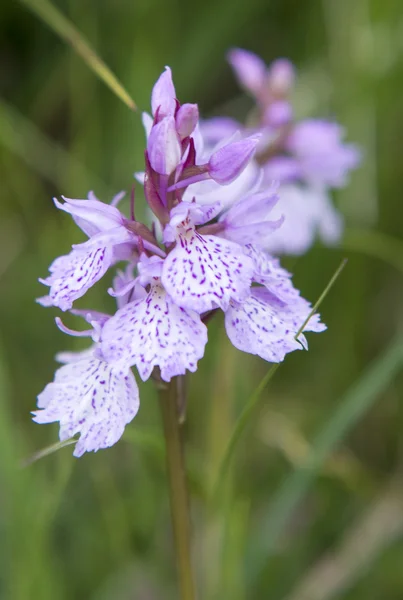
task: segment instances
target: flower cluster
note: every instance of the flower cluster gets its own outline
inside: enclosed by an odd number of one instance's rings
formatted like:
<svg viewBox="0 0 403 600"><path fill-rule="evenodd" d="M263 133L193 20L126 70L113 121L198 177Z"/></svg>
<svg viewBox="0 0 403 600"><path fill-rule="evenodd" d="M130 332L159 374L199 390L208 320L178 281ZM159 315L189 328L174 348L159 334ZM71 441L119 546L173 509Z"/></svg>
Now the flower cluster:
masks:
<svg viewBox="0 0 403 600"><path fill-rule="evenodd" d="M258 130L262 135L256 154L255 171L260 164L264 181L278 180L281 184L281 205L272 213L285 215L285 224L271 238L268 249L275 254L302 254L311 246L318 233L324 243L331 244L339 241L343 228L342 216L334 207L329 195L329 189L345 186L349 171L358 165L360 158L359 151L354 145L341 143L344 131L337 123L318 119L307 119L300 122L295 121L292 107L289 98L294 83L295 73L293 65L287 59L277 59L268 68L259 57L248 51L234 48L227 57L241 86L255 99L256 106L248 126L244 127L232 119L219 117L203 122L203 133L209 144L215 144L224 137L231 135L240 129L247 135ZM248 172L253 177L252 166Z"/></svg>
<svg viewBox="0 0 403 600"><path fill-rule="evenodd" d="M69 213L89 239L52 263L49 277L39 280L49 288L48 294L37 301L44 306L54 306L84 318L91 327L81 332L71 331L58 317L55 322L64 333L89 337L93 343L85 352L58 354L57 359L63 364L38 398L38 409L33 415L37 423L60 421L60 440L80 434L74 453L78 457L85 452L111 446L121 437L126 424L132 420L139 408L139 391L131 368L135 366L143 382L152 376L164 381L196 370L198 361L203 357L207 340L207 321L219 309L224 312L227 335L236 348L272 362L282 361L287 353L306 346L305 335L295 336L311 312L311 306L293 286L290 276L267 251L271 237L283 224L283 217L270 218L279 200L276 186L264 185L260 178L248 181L244 174L261 140L259 135L243 136L236 134L209 152L202 141L197 104L178 104L170 70L166 68L154 86L151 99L152 115L142 115L147 137L144 173L138 173L153 220L151 227L135 219L133 204L130 219L118 209L121 193L108 204L103 203L92 193L84 200L64 199L64 204L55 200L56 207ZM123 260L126 266L117 275L109 292L117 300L117 311L113 315L73 308L73 304L112 267ZM305 326L305 330L324 331L317 314ZM229 202L231 192L238 195L242 188L244 194L235 202Z"/></svg>

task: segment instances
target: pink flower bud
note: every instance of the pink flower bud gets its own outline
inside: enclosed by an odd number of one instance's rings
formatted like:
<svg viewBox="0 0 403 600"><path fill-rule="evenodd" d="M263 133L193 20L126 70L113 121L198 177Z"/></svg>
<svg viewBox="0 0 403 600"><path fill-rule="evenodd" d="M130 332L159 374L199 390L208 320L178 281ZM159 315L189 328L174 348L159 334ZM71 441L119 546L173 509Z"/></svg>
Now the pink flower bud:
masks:
<svg viewBox="0 0 403 600"><path fill-rule="evenodd" d="M154 117L158 109L159 118L162 118L166 116L172 116L175 114L176 104L176 94L174 85L172 79L172 73L170 68L166 66L166 70L161 75L153 87L151 99L152 112Z"/></svg>
<svg viewBox="0 0 403 600"><path fill-rule="evenodd" d="M267 80L270 91L275 95L280 96L285 96L290 92L295 80L295 70L293 64L287 59L277 59L269 67L267 75Z"/></svg>
<svg viewBox="0 0 403 600"><path fill-rule="evenodd" d="M169 175L177 166L181 158L181 145L176 130L175 120L173 116L169 116L162 119L160 122L153 126L148 139L147 148L150 163L152 168L158 173L162 175Z"/></svg>
<svg viewBox="0 0 403 600"><path fill-rule="evenodd" d="M192 134L197 124L199 117L199 113L197 104L183 104L179 109L176 115L176 124L177 132L181 139L184 139Z"/></svg>
<svg viewBox="0 0 403 600"><path fill-rule="evenodd" d="M258 95L264 85L266 77L266 64L256 55L250 51L234 48L228 54L228 60L233 69L240 84L254 95Z"/></svg>
<svg viewBox="0 0 403 600"><path fill-rule="evenodd" d="M226 185L230 183L238 177L247 165L253 156L260 139L260 134L255 135L242 140L230 143L222 147L211 156L208 165L208 172L211 178L222 185Z"/></svg>

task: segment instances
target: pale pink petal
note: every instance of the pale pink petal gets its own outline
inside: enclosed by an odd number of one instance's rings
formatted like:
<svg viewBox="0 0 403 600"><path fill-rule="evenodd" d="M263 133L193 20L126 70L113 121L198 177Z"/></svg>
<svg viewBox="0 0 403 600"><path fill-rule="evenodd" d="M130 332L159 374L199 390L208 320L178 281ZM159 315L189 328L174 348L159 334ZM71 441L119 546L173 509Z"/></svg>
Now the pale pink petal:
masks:
<svg viewBox="0 0 403 600"><path fill-rule="evenodd" d="M195 195L199 205L204 204L212 204L219 198L222 208L228 208L238 200L249 193L255 186L258 182L260 178L261 169L255 161L251 161L237 178L230 184L223 186L213 180L201 181L190 186L185 192L182 200L190 202Z"/></svg>
<svg viewBox="0 0 403 600"><path fill-rule="evenodd" d="M81 361L81 360L94 357L95 345L94 345L89 348L82 351L74 352L67 351L56 353L55 360L60 363L64 364L72 362Z"/></svg>
<svg viewBox="0 0 403 600"><path fill-rule="evenodd" d="M57 258L50 267L51 275L46 279L40 281L44 284L50 286L49 295L52 305L57 306L64 311L71 308L74 301L82 296L103 276L110 266L113 258L113 250L109 247L96 247L85 249L74 249L68 255ZM47 298L46 305L50 305L50 301Z"/></svg>
<svg viewBox="0 0 403 600"><path fill-rule="evenodd" d="M288 353L306 346L306 338L301 334L297 342L295 336L309 314L310 306L308 302L304 301L289 305L264 288L252 288L251 295L242 303L232 303L225 315L225 323L227 334L234 346L245 352L258 355L269 362L281 362ZM322 331L326 327L319 323L317 316L315 322L306 326L308 330Z"/></svg>
<svg viewBox="0 0 403 600"><path fill-rule="evenodd" d="M162 380L168 381L175 376L185 374L186 370L194 372L197 368L197 361L202 358L207 340L207 329L196 312L178 307L167 294L160 283L154 283L146 299L130 303L116 313L105 326L102 335L102 352L107 359L123 366L136 365L142 380L148 379L154 367L160 367Z"/></svg>
<svg viewBox="0 0 403 600"><path fill-rule="evenodd" d="M282 216L281 218L275 221L266 221L243 226L226 226L224 230L219 233L220 236L242 245L248 244L253 239L257 245L263 248L265 248L273 232L279 229L285 220Z"/></svg>
<svg viewBox="0 0 403 600"><path fill-rule="evenodd" d="M303 177L309 182L330 187L343 187L347 182L349 172L357 167L361 158L359 150L355 145L343 143L344 129L336 123L317 119L308 119L296 124L287 140L287 150L294 154L299 163Z"/></svg>
<svg viewBox="0 0 403 600"><path fill-rule="evenodd" d="M301 186L288 184L281 186L279 192L280 200L271 213L271 218L278 218L284 214L284 224L268 238L265 248L272 254L286 254L299 255L304 253L311 247L315 240L317 228L317 223L320 218L320 210L318 213L316 202L309 191Z"/></svg>
<svg viewBox="0 0 403 600"><path fill-rule="evenodd" d="M201 236L191 227L183 230L178 237L176 246L168 255L164 262L162 277L163 285L176 303L183 307L192 309L200 313L219 307L226 310L231 299L242 300L248 295L253 272L253 261L244 254L242 247L233 242L212 236Z"/></svg>
<svg viewBox="0 0 403 600"><path fill-rule="evenodd" d="M218 219L223 228L219 235L243 245L247 244L251 242L261 247L265 247L273 231L277 230L282 224L284 220L282 216L275 220L269 219L271 212L279 199L277 193L277 186L273 186L266 191L253 193L242 198L237 202L225 213Z"/></svg>
<svg viewBox="0 0 403 600"><path fill-rule="evenodd" d="M137 413L139 406L138 388L133 375L130 371L123 372L113 368L105 361L92 357L67 363L56 372L54 383L49 383L38 397L38 407L43 410L34 411L34 421L41 423L60 422L60 440L65 440L79 433L80 437L73 454L78 457L87 451L94 451L111 446L116 443L123 433L126 424L130 422Z"/></svg>
<svg viewBox="0 0 403 600"><path fill-rule="evenodd" d="M280 199L277 205L272 209L271 218L278 218L284 214L284 223L279 229L268 236L265 247L271 254L288 254L299 255L305 253L314 243L318 233L322 238L323 242L330 245L336 243L340 240L343 229L343 219L341 214L335 209L329 196L321 186L303 186L290 184L281 186L279 192Z"/></svg>
<svg viewBox="0 0 403 600"><path fill-rule="evenodd" d="M80 200L71 199L63 196L64 204L60 203L55 197L54 202L57 208L71 214L77 225L90 237L96 234L116 227L123 224L125 220L124 216L120 212L116 207L99 201L91 191L88 199Z"/></svg>

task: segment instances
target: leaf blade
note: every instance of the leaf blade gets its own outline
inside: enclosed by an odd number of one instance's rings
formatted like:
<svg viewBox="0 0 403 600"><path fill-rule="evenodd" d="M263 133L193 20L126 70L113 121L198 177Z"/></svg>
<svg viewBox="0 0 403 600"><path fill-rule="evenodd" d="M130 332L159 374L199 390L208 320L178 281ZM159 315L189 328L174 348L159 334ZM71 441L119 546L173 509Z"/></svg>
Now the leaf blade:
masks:
<svg viewBox="0 0 403 600"><path fill-rule="evenodd" d="M19 0L25 5L52 29L56 33L65 41L72 46L75 51L82 57L84 61L89 67L115 94L121 100L132 110L136 110L137 108L135 103L128 92L109 68L99 56L84 37L77 29L74 24L47 0Z"/></svg>
<svg viewBox="0 0 403 600"><path fill-rule="evenodd" d="M369 365L359 380L343 395L331 417L317 435L312 444L308 455L303 464L291 474L279 488L270 503L269 515L264 524L260 524L260 533L258 537L252 534L253 542L249 551L248 561L249 571L253 580L265 566L269 557L274 551L276 543L295 508L306 492L322 466L338 443L352 428L367 411L390 383L403 366L403 337L400 333L389 345L384 352Z"/></svg>

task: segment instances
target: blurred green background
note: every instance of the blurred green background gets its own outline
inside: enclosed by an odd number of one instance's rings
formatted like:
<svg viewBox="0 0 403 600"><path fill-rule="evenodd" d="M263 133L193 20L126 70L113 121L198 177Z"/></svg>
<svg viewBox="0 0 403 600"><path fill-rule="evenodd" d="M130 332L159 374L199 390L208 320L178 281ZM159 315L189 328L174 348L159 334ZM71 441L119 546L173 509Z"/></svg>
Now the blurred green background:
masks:
<svg viewBox="0 0 403 600"><path fill-rule="evenodd" d="M227 340L219 317L209 325L210 344L197 373L190 378L186 446L191 481L195 563L201 600L275 600L401 600L403 596L403 414L402 393L403 343L393 341L402 323L403 267L402 171L403 5L395 0L205 0L201 3L172 0L66 0L55 3L88 39L127 88L141 110L148 110L151 87L166 63L172 67L179 100L199 103L204 116L226 113L243 119L251 103L238 89L224 57L230 45L257 51L266 61L285 55L295 62L300 73L295 98L298 114L337 118L363 150L365 160L348 187L335 197L347 220L346 238L338 249L317 246L302 258L282 262L295 273L295 283L312 302L318 297L343 257L349 257L348 265L320 309L329 331L309 337L310 351L291 354L263 392L259 412L251 420L237 448L230 472L214 503L208 497L237 416L268 368L260 359L236 352ZM133 172L142 168L144 137L139 112L133 114L92 72L83 61L22 3L2 0L0 10L0 598L18 600L148 600L177 598L160 418L152 382L141 387L141 410L121 442L112 449L74 459L68 447L23 469L20 461L57 440L57 425L39 426L29 420L37 395L53 376L55 352L81 346L55 329L53 309L44 310L33 301L44 292L36 277L46 275L49 262L83 239L67 216L54 210L53 195L83 198L91 188L106 202L115 192L132 187ZM113 309L104 282L78 305Z"/></svg>

